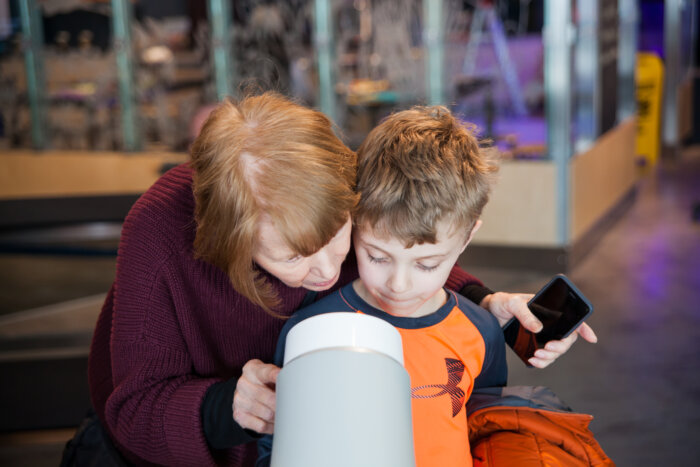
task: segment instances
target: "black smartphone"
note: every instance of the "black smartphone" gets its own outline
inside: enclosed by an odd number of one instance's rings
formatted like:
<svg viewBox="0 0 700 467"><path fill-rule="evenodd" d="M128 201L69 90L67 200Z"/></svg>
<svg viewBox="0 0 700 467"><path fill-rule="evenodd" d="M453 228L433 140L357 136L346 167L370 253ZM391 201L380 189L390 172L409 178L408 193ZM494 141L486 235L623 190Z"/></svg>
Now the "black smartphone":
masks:
<svg viewBox="0 0 700 467"><path fill-rule="evenodd" d="M559 274L552 278L527 304L532 313L544 324L542 330L535 334L522 327L517 319L511 319L503 329L506 342L527 365L531 366L527 360L532 357L536 350L543 347L549 341L563 339L572 333L592 312L593 308L590 302L566 276Z"/></svg>

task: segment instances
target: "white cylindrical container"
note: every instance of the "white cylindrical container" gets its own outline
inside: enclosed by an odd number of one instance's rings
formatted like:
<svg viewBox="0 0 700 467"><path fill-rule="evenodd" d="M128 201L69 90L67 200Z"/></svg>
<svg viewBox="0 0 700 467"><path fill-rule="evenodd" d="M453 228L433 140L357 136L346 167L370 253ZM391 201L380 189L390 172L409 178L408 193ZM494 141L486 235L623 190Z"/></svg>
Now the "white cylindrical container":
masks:
<svg viewBox="0 0 700 467"><path fill-rule="evenodd" d="M320 315L304 320L292 328L287 336L283 369L278 376L276 390L277 396L274 439L271 463L272 467L410 467L415 465L412 432L410 379L403 365L403 354L400 334L393 326L378 318L361 314L340 312Z"/></svg>

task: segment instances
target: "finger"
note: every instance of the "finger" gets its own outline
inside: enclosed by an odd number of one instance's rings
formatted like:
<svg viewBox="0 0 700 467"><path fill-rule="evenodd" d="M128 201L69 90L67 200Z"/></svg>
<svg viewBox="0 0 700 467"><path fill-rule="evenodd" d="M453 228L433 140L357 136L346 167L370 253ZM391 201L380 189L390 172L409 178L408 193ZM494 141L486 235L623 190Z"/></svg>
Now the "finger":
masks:
<svg viewBox="0 0 700 467"><path fill-rule="evenodd" d="M238 412L234 411L234 419L242 428L249 429L262 434L273 434L274 428L274 424L255 417L250 414L242 412Z"/></svg>
<svg viewBox="0 0 700 467"><path fill-rule="evenodd" d="M544 359L536 357L530 357L532 358L528 359L528 363L532 366L536 368L542 369L545 368L551 364L555 360L548 359Z"/></svg>
<svg viewBox="0 0 700 467"><path fill-rule="evenodd" d="M507 304L508 310L521 324L524 327L534 333L541 331L543 325L528 308L527 303L532 296L532 294L514 294L513 298L510 299Z"/></svg>
<svg viewBox="0 0 700 467"><path fill-rule="evenodd" d="M242 370L243 373L242 377L249 379L253 384L272 385L276 384L277 375L279 374L280 368L272 364L266 364L259 360L251 360L245 364Z"/></svg>
<svg viewBox="0 0 700 467"><path fill-rule="evenodd" d="M243 420L250 419L257 419L267 423L273 423L274 421L275 413L274 408L268 406L256 400L239 397L237 399L234 395L233 409L234 419L240 423L239 418Z"/></svg>
<svg viewBox="0 0 700 467"><path fill-rule="evenodd" d="M247 409L254 406L254 404L259 404L268 408L274 412L276 405L276 392L266 385L252 383L248 380L242 377L238 382L234 395L234 408L237 404L242 407L240 408Z"/></svg>
<svg viewBox="0 0 700 467"><path fill-rule="evenodd" d="M577 333L585 340L590 343L597 343L598 339L595 333L591 327L586 323L582 323L577 330Z"/></svg>
<svg viewBox="0 0 700 467"><path fill-rule="evenodd" d="M578 333L573 333L561 340L554 340L550 341L545 344L544 349L550 351L555 352L561 355L567 352L578 338Z"/></svg>
<svg viewBox="0 0 700 467"><path fill-rule="evenodd" d="M544 361L554 361L563 354L559 352L543 349L538 349L533 355L534 357Z"/></svg>

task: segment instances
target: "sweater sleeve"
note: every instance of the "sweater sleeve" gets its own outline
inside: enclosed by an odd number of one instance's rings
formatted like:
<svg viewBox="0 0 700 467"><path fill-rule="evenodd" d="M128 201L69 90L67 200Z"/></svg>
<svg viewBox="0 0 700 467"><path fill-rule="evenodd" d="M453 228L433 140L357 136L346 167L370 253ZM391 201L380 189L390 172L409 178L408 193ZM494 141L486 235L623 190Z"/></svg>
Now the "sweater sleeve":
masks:
<svg viewBox="0 0 700 467"><path fill-rule="evenodd" d="M458 264L455 264L452 269L446 283L446 287L452 290L459 291L460 294L469 299L476 304L480 304L484 297L494 292L483 285L483 283L477 278L464 271Z"/></svg>
<svg viewBox="0 0 700 467"><path fill-rule="evenodd" d="M112 326L112 353L113 391L108 397L105 409L105 421L117 444L141 459L151 462L170 465L189 465L216 464L205 438L200 413L204 398L210 386L222 380L218 378L206 378L193 374L191 358L180 331L171 294L167 268L163 265L152 265L152 277L145 271L138 272L133 269L146 265L135 261L122 268L118 264L118 284L115 297L115 311Z"/></svg>
<svg viewBox="0 0 700 467"><path fill-rule="evenodd" d="M479 285L483 285L481 281L475 277L471 275L465 271L457 264L455 264L450 272L449 276L446 283L446 287L452 290L460 290L467 285L474 284Z"/></svg>
<svg viewBox="0 0 700 467"><path fill-rule="evenodd" d="M232 377L230 380L213 384L207 391L201 410L203 428L208 444L214 449L226 449L241 444L254 441L260 437L257 433L243 428L233 419L233 398L238 379Z"/></svg>

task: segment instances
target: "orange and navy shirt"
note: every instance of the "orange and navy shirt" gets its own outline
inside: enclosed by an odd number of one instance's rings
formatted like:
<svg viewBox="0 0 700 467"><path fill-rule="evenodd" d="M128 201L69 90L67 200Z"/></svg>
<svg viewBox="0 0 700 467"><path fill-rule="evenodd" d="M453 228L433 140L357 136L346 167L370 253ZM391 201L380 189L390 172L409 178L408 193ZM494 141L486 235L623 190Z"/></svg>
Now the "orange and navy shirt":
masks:
<svg viewBox="0 0 700 467"><path fill-rule="evenodd" d="M275 361L278 366L282 364L287 333L298 322L319 314L342 311L369 314L385 320L397 328L402 337L405 367L411 379L412 410L414 443L417 467L440 466L471 466L466 407L466 402L474 388L505 386L507 378L504 337L497 320L487 311L452 291L446 290L448 298L445 304L432 314L416 318L397 317L369 305L353 290L352 283L294 314L285 325L279 338Z"/></svg>

